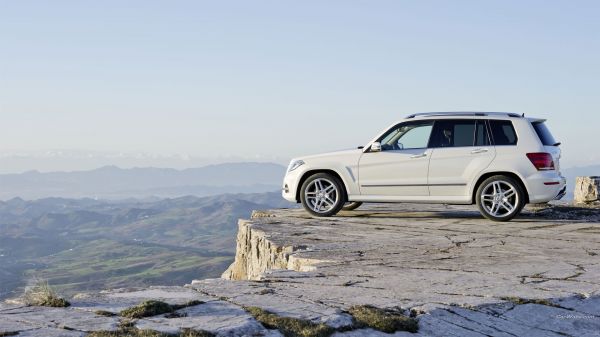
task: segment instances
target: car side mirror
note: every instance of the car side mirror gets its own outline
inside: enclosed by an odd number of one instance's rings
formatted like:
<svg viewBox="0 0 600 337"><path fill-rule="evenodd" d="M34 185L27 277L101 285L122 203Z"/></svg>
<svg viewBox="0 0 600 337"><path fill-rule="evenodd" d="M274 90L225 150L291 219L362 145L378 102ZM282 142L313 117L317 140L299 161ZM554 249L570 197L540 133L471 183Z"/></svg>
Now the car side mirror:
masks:
<svg viewBox="0 0 600 337"><path fill-rule="evenodd" d="M379 142L374 142L371 144L370 151L373 152L380 152L381 150L381 143Z"/></svg>

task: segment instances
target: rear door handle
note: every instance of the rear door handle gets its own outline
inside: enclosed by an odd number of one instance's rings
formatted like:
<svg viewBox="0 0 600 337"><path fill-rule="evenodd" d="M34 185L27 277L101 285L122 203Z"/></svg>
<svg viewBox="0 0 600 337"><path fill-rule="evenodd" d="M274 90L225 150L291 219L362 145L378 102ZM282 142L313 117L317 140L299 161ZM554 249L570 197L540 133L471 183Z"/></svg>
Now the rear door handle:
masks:
<svg viewBox="0 0 600 337"><path fill-rule="evenodd" d="M427 156L427 153L421 153L423 154L419 154L411 156L410 158L422 158Z"/></svg>
<svg viewBox="0 0 600 337"><path fill-rule="evenodd" d="M476 149L471 151L471 154L476 154L488 152L488 149L486 148L482 148L484 149Z"/></svg>

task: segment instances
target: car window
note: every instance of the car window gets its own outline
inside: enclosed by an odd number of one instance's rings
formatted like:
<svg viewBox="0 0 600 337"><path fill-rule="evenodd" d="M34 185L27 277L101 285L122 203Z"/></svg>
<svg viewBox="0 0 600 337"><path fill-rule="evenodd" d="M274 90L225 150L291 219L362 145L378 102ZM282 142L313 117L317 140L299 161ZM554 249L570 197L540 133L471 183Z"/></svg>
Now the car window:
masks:
<svg viewBox="0 0 600 337"><path fill-rule="evenodd" d="M436 121L433 132L430 147L470 147L474 145L476 130L476 120L440 120Z"/></svg>
<svg viewBox="0 0 600 337"><path fill-rule="evenodd" d="M489 123L493 140L495 145L516 145L518 140L515 130L511 121L507 120L490 120Z"/></svg>
<svg viewBox="0 0 600 337"><path fill-rule="evenodd" d="M557 144L557 143L550 131L544 122L536 122L532 124L539 138L543 145L548 146L553 146Z"/></svg>
<svg viewBox="0 0 600 337"><path fill-rule="evenodd" d="M489 139L487 127L486 122L485 120L477 120L476 123L475 137L475 141L474 145L477 146L487 146L491 144Z"/></svg>
<svg viewBox="0 0 600 337"><path fill-rule="evenodd" d="M390 130L384 135L380 141L381 145L383 151L413 149L427 148L432 128L433 128L433 121L426 121L428 122L410 123L406 123L400 124Z"/></svg>

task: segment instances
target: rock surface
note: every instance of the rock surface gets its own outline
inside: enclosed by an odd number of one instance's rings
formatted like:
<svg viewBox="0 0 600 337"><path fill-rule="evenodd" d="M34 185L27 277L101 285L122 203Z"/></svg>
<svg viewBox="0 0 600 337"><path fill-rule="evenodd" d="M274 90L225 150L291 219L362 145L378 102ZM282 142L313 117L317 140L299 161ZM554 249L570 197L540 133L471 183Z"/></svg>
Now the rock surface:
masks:
<svg viewBox="0 0 600 337"><path fill-rule="evenodd" d="M600 201L600 177L596 176L592 176L590 177L577 177L576 180L574 192L574 199L575 203L587 203L596 202Z"/></svg>
<svg viewBox="0 0 600 337"><path fill-rule="evenodd" d="M472 207L419 205L370 205L332 218L317 219L309 217L303 210L279 210L255 212L252 219L240 222L236 260L220 279L198 280L185 287L152 287L145 289L122 289L79 295L72 299L70 308L45 308L0 304L0 333L15 332L20 336L84 336L88 331L117 329L122 318L101 316L95 312L101 310L115 313L149 299L181 304L194 300L204 303L178 310L176 315L160 315L136 320L136 327L172 333L184 328L210 331L218 336L283 336L278 330L268 329L246 312L245 307L256 306L282 316L324 323L338 330L332 336L391 336L372 329L356 327L348 310L353 305L368 305L416 314L419 321L419 333L397 331L394 336L600 336L600 210L591 208L561 207L537 208L510 222L496 223L483 219Z"/></svg>
<svg viewBox="0 0 600 337"><path fill-rule="evenodd" d="M208 295L227 297L230 302L245 306L257 305L282 315L319 321L334 326L351 325L351 318L343 311L354 305L369 304L384 308L400 308L426 313L420 316L420 336L468 336L493 335L544 336L565 334L582 335L596 335L600 328L600 210L565 206L537 208L510 222L498 223L485 220L471 206L399 205L375 205L344 213L337 217L320 219L311 218L303 210L278 210L256 213L251 220L240 222L236 260L221 279L194 281L192 287Z"/></svg>

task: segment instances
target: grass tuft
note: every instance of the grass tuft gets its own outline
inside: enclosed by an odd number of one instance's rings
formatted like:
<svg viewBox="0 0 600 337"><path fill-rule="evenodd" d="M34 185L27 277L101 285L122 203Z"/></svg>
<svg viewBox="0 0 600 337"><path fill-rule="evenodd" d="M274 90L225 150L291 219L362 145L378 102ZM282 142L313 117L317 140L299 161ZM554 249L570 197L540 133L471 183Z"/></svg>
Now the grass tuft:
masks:
<svg viewBox="0 0 600 337"><path fill-rule="evenodd" d="M177 304L171 305L174 311L177 310L189 307L198 305L206 303L204 301L194 300L191 301L189 301L184 304Z"/></svg>
<svg viewBox="0 0 600 337"><path fill-rule="evenodd" d="M102 310L98 310L94 312L96 313L95 314L100 316L111 317L115 316L118 314L108 311Z"/></svg>
<svg viewBox="0 0 600 337"><path fill-rule="evenodd" d="M27 287L24 292L23 299L25 304L31 306L61 307L67 307L71 304L65 299L58 296L48 283L47 281L38 281L35 285Z"/></svg>
<svg viewBox="0 0 600 337"><path fill-rule="evenodd" d="M363 305L359 306L353 306L347 311L354 317L357 327L367 327L387 333L392 333L398 331L406 331L414 333L418 331L418 320L412 317L407 316L397 312L388 311L368 305Z"/></svg>
<svg viewBox="0 0 600 337"><path fill-rule="evenodd" d="M149 300L143 302L138 305L125 309L120 312L120 316L134 319L154 316L162 314L171 314L177 310L196 305L203 304L204 302L195 300L188 302L184 304L176 305L171 305L162 301L153 300Z"/></svg>
<svg viewBox="0 0 600 337"><path fill-rule="evenodd" d="M141 304L125 309L120 312L120 316L130 318L142 318L147 317L154 316L166 313L170 313L174 311L171 305L161 301L149 300L141 303Z"/></svg>
<svg viewBox="0 0 600 337"><path fill-rule="evenodd" d="M529 299L518 297L512 296L508 296L510 297L501 297L502 300L508 301L513 303L517 305L530 304L536 304L557 307L557 305L546 299Z"/></svg>
<svg viewBox="0 0 600 337"><path fill-rule="evenodd" d="M287 317L283 317L258 307L245 307L244 309L254 317L258 321L263 324L266 328L279 330L285 337L328 337L336 330L322 323L318 324L307 320Z"/></svg>
<svg viewBox="0 0 600 337"><path fill-rule="evenodd" d="M202 330L183 329L179 333L175 334L169 334L156 331L152 330L142 330L135 328L131 328L122 329L115 331L96 331L91 333L86 336L89 337L215 337L216 335L210 332Z"/></svg>

